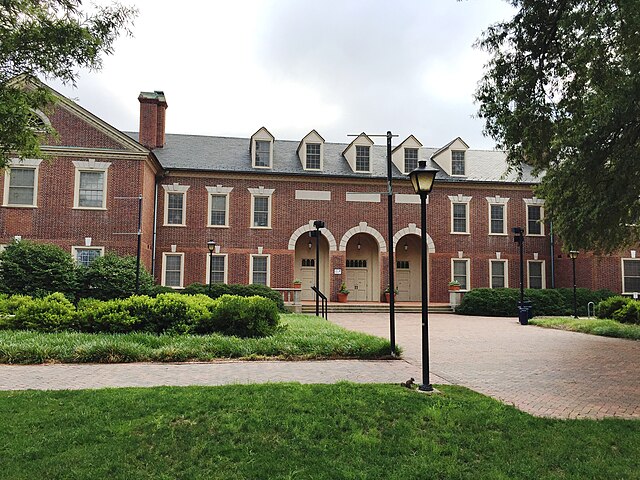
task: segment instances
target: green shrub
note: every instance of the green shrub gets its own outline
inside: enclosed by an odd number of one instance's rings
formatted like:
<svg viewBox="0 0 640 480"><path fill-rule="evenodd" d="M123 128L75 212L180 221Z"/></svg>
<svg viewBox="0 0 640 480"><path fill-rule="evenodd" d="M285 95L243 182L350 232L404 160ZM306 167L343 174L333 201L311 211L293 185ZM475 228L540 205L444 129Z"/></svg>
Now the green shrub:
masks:
<svg viewBox="0 0 640 480"><path fill-rule="evenodd" d="M214 331L220 332L226 335L231 335L241 337L262 337L272 335L278 330L280 318L276 304L272 301L266 298L258 296L248 297L242 297L231 295L223 295L217 299L209 318L199 324L197 329L199 333L210 333Z"/></svg>
<svg viewBox="0 0 640 480"><path fill-rule="evenodd" d="M0 290L6 293L28 295L35 297L44 297L50 293L61 292L69 298L74 298L78 285L75 264L70 254L58 246L50 244L41 244L24 240L11 243L0 255Z"/></svg>
<svg viewBox="0 0 640 480"><path fill-rule="evenodd" d="M631 300L621 308L613 312L611 317L612 319L621 323L636 324L640 324L640 301Z"/></svg>
<svg viewBox="0 0 640 480"><path fill-rule="evenodd" d="M248 285L238 284L212 284L210 290L208 285L197 283L192 283L180 292L189 295L203 294L213 298L218 298L224 295L234 295L243 297L260 296L272 300L276 305L279 311L285 311L283 299L281 294L267 286L255 284Z"/></svg>
<svg viewBox="0 0 640 480"><path fill-rule="evenodd" d="M129 297L135 293L136 287L136 258L131 256L120 256L113 253L109 253L92 261L89 266L78 268L78 274L81 285L80 296L106 300ZM141 265L140 270L140 294L154 291L155 287L152 276Z"/></svg>
<svg viewBox="0 0 640 480"><path fill-rule="evenodd" d="M32 297L25 295L16 295L8 296L5 294L0 294L0 314L12 315L23 305L32 301Z"/></svg>
<svg viewBox="0 0 640 480"><path fill-rule="evenodd" d="M473 289L464 294L461 303L456 309L456 313L467 315L492 316L518 316L517 303L519 299L519 291L515 289Z"/></svg>
<svg viewBox="0 0 640 480"><path fill-rule="evenodd" d="M77 314L74 305L61 293L55 293L42 298L36 298L24 303L17 309L13 318L13 325L11 328L18 329L31 330L43 332L58 332L68 330L77 330Z"/></svg>
<svg viewBox="0 0 640 480"><path fill-rule="evenodd" d="M630 298L617 295L608 298L598 303L595 308L595 313L598 318L607 319L613 318L613 314L617 311L623 308L623 307L632 300Z"/></svg>
<svg viewBox="0 0 640 480"><path fill-rule="evenodd" d="M209 307L213 307L215 304L214 300L204 295L183 295L176 293L161 294L157 296L154 302L151 302L151 308L148 316L146 320L149 322L148 327L144 330L160 333L164 332L177 333L191 333L195 331L197 325L207 322L211 314Z"/></svg>
<svg viewBox="0 0 640 480"><path fill-rule="evenodd" d="M96 301L83 303L83 308L78 310L78 322L82 331L92 332L119 333L125 333L140 330L140 322L137 317L131 315L128 308L132 302L125 300L114 299L107 301Z"/></svg>

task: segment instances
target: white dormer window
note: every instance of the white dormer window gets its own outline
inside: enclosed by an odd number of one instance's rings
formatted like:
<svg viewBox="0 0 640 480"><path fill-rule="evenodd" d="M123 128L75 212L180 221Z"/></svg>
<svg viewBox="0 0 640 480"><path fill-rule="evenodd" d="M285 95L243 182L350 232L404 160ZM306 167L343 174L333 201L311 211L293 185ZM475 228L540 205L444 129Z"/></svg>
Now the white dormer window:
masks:
<svg viewBox="0 0 640 480"><path fill-rule="evenodd" d="M462 176L466 175L465 160L465 151L461 150L451 150L451 155L452 175L458 175Z"/></svg>
<svg viewBox="0 0 640 480"><path fill-rule="evenodd" d="M408 173L414 170L418 167L418 148L404 148L404 173Z"/></svg>
<svg viewBox="0 0 640 480"><path fill-rule="evenodd" d="M419 159L420 149L422 145L415 136L409 135L403 142L393 149L392 154L392 161L397 169L407 175L412 171L417 168Z"/></svg>
<svg viewBox="0 0 640 480"><path fill-rule="evenodd" d="M368 146L356 145L356 157L355 168L356 172L370 172L370 147Z"/></svg>
<svg viewBox="0 0 640 480"><path fill-rule="evenodd" d="M316 130L312 130L302 139L297 149L297 153L302 167L305 170L318 171L323 171L324 138L320 136Z"/></svg>
<svg viewBox="0 0 640 480"><path fill-rule="evenodd" d="M306 170L321 170L321 145L318 143L306 143Z"/></svg>
<svg viewBox="0 0 640 480"><path fill-rule="evenodd" d="M274 138L266 128L263 127L251 136L250 153L251 151L252 164L254 168L272 168L273 162L273 150Z"/></svg>

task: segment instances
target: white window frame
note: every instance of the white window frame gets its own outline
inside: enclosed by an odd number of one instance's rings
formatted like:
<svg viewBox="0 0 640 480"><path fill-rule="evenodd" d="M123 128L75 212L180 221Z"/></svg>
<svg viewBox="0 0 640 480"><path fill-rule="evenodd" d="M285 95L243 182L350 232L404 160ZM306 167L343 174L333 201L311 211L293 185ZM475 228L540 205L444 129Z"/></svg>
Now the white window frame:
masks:
<svg viewBox="0 0 640 480"><path fill-rule="evenodd" d="M304 142L304 170L311 171L323 171L323 146L324 146L322 142L315 142ZM319 148L319 168L312 168L308 166L308 145L317 145Z"/></svg>
<svg viewBox="0 0 640 480"><path fill-rule="evenodd" d="M354 171L358 173L371 173L371 155L372 147L369 145L360 145L356 144L354 147ZM366 148L368 151L368 169L366 170L358 169L358 148Z"/></svg>
<svg viewBox="0 0 640 480"><path fill-rule="evenodd" d="M455 280L454 265L455 262L466 262L466 289L461 288L461 291L467 291L471 290L470 277L471 279L470 268L470 258L451 258L451 281Z"/></svg>
<svg viewBox="0 0 640 480"><path fill-rule="evenodd" d="M230 198L230 193L233 189L233 187L224 187L220 185L215 186L205 186L208 193L208 203L206 225L207 227L216 228L229 228L229 214L230 210L229 206ZM225 225L215 225L211 224L212 202L212 195L222 196L226 196L225 203Z"/></svg>
<svg viewBox="0 0 640 480"><path fill-rule="evenodd" d="M252 147L252 164L253 168L262 169L271 169L273 164L273 150L274 144L273 140L269 139L261 138L253 138L252 141L253 142ZM268 165L257 165L256 161L257 155L257 142L264 142L269 144L269 160Z"/></svg>
<svg viewBox="0 0 640 480"><path fill-rule="evenodd" d="M271 256L270 254L250 254L249 277L249 284L254 284L253 279L253 262L255 257L266 257L267 259L266 285L266 286L270 286L270 282L271 270L270 266Z"/></svg>
<svg viewBox="0 0 640 480"><path fill-rule="evenodd" d="M168 185L162 185L165 192L164 199L163 226L170 227L186 227L187 194L187 192L190 187L189 185L182 185L176 183ZM169 194L182 194L183 198L182 215L182 222L179 224L168 223L168 204Z"/></svg>
<svg viewBox="0 0 640 480"><path fill-rule="evenodd" d="M181 257L180 274L180 286L169 286L170 288L179 289L184 288L184 252L163 252L162 257L161 285L166 287L166 268L167 262L166 260L168 256L177 256Z"/></svg>
<svg viewBox="0 0 640 480"><path fill-rule="evenodd" d="M3 206L15 208L37 208L38 202L39 167L42 161L41 159L24 159L22 160L13 158L9 160L5 173L3 199ZM18 169L27 169L34 170L33 202L31 205L24 204L10 204L9 201L10 179L10 174L11 168Z"/></svg>
<svg viewBox="0 0 640 480"><path fill-rule="evenodd" d="M632 295L635 293L640 293L640 292L628 291L625 290L625 273L624 262L627 261L631 261L640 262L640 258L621 258L621 278L622 282L621 291L623 295Z"/></svg>
<svg viewBox="0 0 640 480"><path fill-rule="evenodd" d="M541 263L541 274L542 278L541 283L541 289L546 289L546 269L545 260L538 260L532 259L534 260L527 260L527 288L533 288L529 285L531 284L530 279L531 279L530 272L530 264L535 263Z"/></svg>
<svg viewBox="0 0 640 480"><path fill-rule="evenodd" d="M224 257L224 268L223 283L228 285L228 254L217 253L213 253L213 257ZM211 266L211 254L207 253L207 257L206 266L207 267L205 277L205 282L208 286L210 280Z"/></svg>
<svg viewBox="0 0 640 480"><path fill-rule="evenodd" d="M466 171L466 151L464 150L451 150L450 155L451 153L451 176L454 177L465 177L467 176ZM464 173L460 174L455 174L453 173L454 169L454 165L453 167L454 161L454 153L462 153L463 159L463 167Z"/></svg>
<svg viewBox="0 0 640 480"><path fill-rule="evenodd" d="M525 203L526 215L526 236L541 237L545 235L544 212L544 200L535 197L531 199L523 199ZM540 207L540 233L529 233L529 206Z"/></svg>
<svg viewBox="0 0 640 480"><path fill-rule="evenodd" d="M100 257L104 256L104 247L86 246L72 246L71 248L72 256L76 264L80 265L80 263L77 258L77 254L79 250L96 250L100 252Z"/></svg>
<svg viewBox="0 0 640 480"><path fill-rule="evenodd" d="M416 169L419 161L419 148L417 147L405 147L403 150L404 155L403 158L403 165L405 174L409 174L412 170L411 169L407 169L407 151L410 150L414 151L415 149L416 155Z"/></svg>
<svg viewBox="0 0 640 480"><path fill-rule="evenodd" d="M273 210L272 203L272 199L275 189L267 189L262 186L256 188L247 188L251 195L250 229L272 229L272 214ZM255 226L254 218L255 200L256 197L268 197L268 216L267 226Z"/></svg>
<svg viewBox="0 0 640 480"><path fill-rule="evenodd" d="M108 179L108 170L112 162L97 162L91 158L88 161L73 161L75 169L74 186L74 200L73 209L90 210L106 210L107 201ZM82 172L93 173L103 173L103 182L102 205L98 207L82 206L80 204L80 178Z"/></svg>
<svg viewBox="0 0 640 480"><path fill-rule="evenodd" d="M489 259L489 287L493 289L494 288L509 288L509 273L508 260L504 259ZM493 287L493 276L492 272L493 264L498 262L503 263L504 265L504 287Z"/></svg>
<svg viewBox="0 0 640 480"><path fill-rule="evenodd" d="M509 198L502 197L498 196L492 197L486 197L488 204L488 235L493 236L508 236L507 224L508 210L507 206ZM499 233L492 232L491 229L491 211L493 206L501 206L503 213L503 231Z"/></svg>
<svg viewBox="0 0 640 480"><path fill-rule="evenodd" d="M470 210L469 206L472 198L471 196L465 196L461 194L456 195L458 196L449 196L450 202L450 233L456 235L470 235L470 221L469 214ZM454 232L454 204L465 204L465 232Z"/></svg>

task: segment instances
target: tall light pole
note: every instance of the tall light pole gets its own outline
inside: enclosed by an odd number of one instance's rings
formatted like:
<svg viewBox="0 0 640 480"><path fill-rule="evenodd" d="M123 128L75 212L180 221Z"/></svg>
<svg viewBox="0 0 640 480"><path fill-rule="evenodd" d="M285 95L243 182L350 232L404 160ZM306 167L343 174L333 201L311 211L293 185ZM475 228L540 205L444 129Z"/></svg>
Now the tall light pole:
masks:
<svg viewBox="0 0 640 480"><path fill-rule="evenodd" d="M569 251L569 256L572 260L573 282L573 299L574 315L575 320L578 318L577 313L577 309L576 286L576 268L575 261L578 256L579 252L580 251L574 250Z"/></svg>
<svg viewBox="0 0 640 480"><path fill-rule="evenodd" d="M514 227L512 230L514 234L514 242L519 244L520 275L520 291L519 314L519 322L523 325L527 325L529 312L525 307L524 300L524 229L521 227Z"/></svg>
<svg viewBox="0 0 640 480"><path fill-rule="evenodd" d="M409 174L415 192L420 196L421 206L421 275L422 299L422 382L419 386L419 390L424 391L433 391L429 376L429 355L428 332L428 281L427 238L426 227L427 229L426 200L428 195L432 189L435 177L438 170L426 167L426 160L420 160L418 167Z"/></svg>
<svg viewBox="0 0 640 480"><path fill-rule="evenodd" d="M215 241L211 240L207 241L207 245L209 252L209 276L208 289L209 295L211 295L212 287L213 261L213 254L215 249L216 243Z"/></svg>
<svg viewBox="0 0 640 480"><path fill-rule="evenodd" d="M315 262L316 266L315 271L315 286L317 290L315 293L316 305L315 312L316 316L319 316L319 296L318 292L320 291L319 286L319 246L321 234L320 229L325 227L324 221L316 220L313 224L316 229L315 233L316 243L316 257Z"/></svg>

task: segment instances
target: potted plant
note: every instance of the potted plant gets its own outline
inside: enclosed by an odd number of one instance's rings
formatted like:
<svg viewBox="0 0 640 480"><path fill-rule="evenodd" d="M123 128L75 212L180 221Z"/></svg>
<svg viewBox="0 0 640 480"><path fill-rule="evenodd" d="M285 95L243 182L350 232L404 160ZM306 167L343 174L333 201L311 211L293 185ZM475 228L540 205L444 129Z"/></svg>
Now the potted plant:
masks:
<svg viewBox="0 0 640 480"><path fill-rule="evenodd" d="M389 303L390 301L390 294L391 288L390 290L390 285L387 285L386 289L384 291L385 299L386 303ZM399 292L398 288L396 286L394 289L394 297L397 297Z"/></svg>
<svg viewBox="0 0 640 480"><path fill-rule="evenodd" d="M299 279L295 279L293 282L293 288L298 289L300 289L302 286L302 281Z"/></svg>
<svg viewBox="0 0 640 480"><path fill-rule="evenodd" d="M340 303L346 303L347 301L347 297L350 292L347 288L345 282L342 282L337 294L339 304Z"/></svg>
<svg viewBox="0 0 640 480"><path fill-rule="evenodd" d="M460 283L458 281L454 280L450 282L449 283L449 291L459 291L461 287Z"/></svg>

